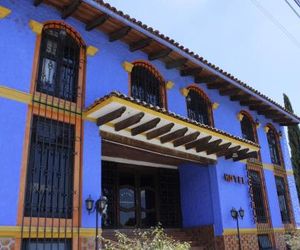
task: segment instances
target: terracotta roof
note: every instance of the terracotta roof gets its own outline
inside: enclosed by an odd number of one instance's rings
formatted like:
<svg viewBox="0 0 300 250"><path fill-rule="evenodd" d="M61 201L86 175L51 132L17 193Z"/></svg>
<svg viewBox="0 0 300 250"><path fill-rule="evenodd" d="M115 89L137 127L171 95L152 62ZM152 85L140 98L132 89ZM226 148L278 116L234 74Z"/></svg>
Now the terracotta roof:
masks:
<svg viewBox="0 0 300 250"><path fill-rule="evenodd" d="M149 26L131 17L123 12L119 10L107 3L101 0L89 0L103 6L121 17L126 19L132 23L139 26L146 31L150 32L156 36L162 39L181 50L188 55L193 57L198 60L198 61L219 72L223 75L238 83L238 85L247 89L251 92L258 95L264 99L278 107L280 109L286 112L292 116L300 123L300 117L289 111L285 109L285 108L257 90L253 88L237 78L213 64L209 62L199 55L185 47L169 37L163 34Z"/></svg>
<svg viewBox="0 0 300 250"><path fill-rule="evenodd" d="M186 117L184 117L160 107L151 105L151 104L145 102L135 98L131 97L128 96L117 91L114 91L110 93L94 101L95 102L88 107L87 107L85 111L86 112L90 110L97 105L107 99L114 96L131 102L136 104L141 105L152 110L159 112L177 119L187 122L212 131L232 138L252 145L259 148L261 147L257 144L253 142L239 137L218 129L198 122L190 119Z"/></svg>

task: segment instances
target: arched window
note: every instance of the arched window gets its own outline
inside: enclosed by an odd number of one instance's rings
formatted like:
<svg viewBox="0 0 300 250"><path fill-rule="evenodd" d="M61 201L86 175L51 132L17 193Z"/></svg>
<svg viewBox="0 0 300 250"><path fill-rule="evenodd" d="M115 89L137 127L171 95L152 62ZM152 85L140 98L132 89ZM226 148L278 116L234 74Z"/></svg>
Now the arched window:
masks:
<svg viewBox="0 0 300 250"><path fill-rule="evenodd" d="M133 68L131 72L131 96L135 98L139 99L155 106L164 107L166 106L165 101L165 87L164 80L156 70L155 68L148 64L143 62L135 62Z"/></svg>
<svg viewBox="0 0 300 250"><path fill-rule="evenodd" d="M187 109L188 117L191 119L203 124L205 124L209 126L213 126L212 112L211 103L210 101L203 91L202 91L198 88L193 86L188 88L189 91L187 96L186 97Z"/></svg>
<svg viewBox="0 0 300 250"><path fill-rule="evenodd" d="M242 136L243 138L251 141L257 143L258 141L257 139L256 126L253 120L249 114L245 112L240 112L241 117L242 116L241 120L241 124Z"/></svg>
<svg viewBox="0 0 300 250"><path fill-rule="evenodd" d="M271 161L272 163L277 165L281 165L282 162L281 157L281 149L280 144L279 137L275 129L271 126L267 126L267 138L269 146Z"/></svg>
<svg viewBox="0 0 300 250"><path fill-rule="evenodd" d="M44 25L41 42L39 63L37 83L37 91L67 100L75 102L77 97L78 75L79 67L80 45L81 47L80 41L72 30L66 26L60 24L53 23Z"/></svg>

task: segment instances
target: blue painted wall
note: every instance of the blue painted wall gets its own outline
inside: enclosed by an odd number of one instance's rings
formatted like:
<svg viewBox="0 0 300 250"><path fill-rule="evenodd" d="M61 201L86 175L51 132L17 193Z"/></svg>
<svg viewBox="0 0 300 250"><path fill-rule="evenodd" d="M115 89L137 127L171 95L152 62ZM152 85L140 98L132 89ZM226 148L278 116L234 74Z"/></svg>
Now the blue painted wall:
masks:
<svg viewBox="0 0 300 250"><path fill-rule="evenodd" d="M241 224L243 228L255 227L252 221L248 195L248 186L239 184L225 182L223 176L225 172L246 177L245 164L219 159L217 166L210 166L207 170L189 165L180 168L182 182L186 184L182 188L182 198L190 201L192 197L184 194L183 190L198 190L202 189L204 194L199 193L198 201L202 198L208 202L203 206L212 208L213 212L209 212L209 216L204 217L200 207L199 214L194 214L195 221L188 217L183 218L186 226L198 223L203 224L214 222L216 233L221 235L223 228L235 228L235 224L230 215L230 210L233 206L237 208L241 207L245 208L245 218ZM42 22L53 20L60 20L60 13L48 6L41 4L38 8L34 7L31 0L22 1L2 0L0 4L13 10L7 18L0 20L0 35L1 39L0 48L0 84L28 92L32 75L32 67L36 38L36 34L32 32L28 25L30 19ZM133 53L129 52L127 45L120 42L109 42L107 36L98 31L86 32L84 24L72 18L68 18L66 22L77 30L87 44L97 47L99 51L95 56L87 58L86 81L86 106L92 104L94 100L114 90L129 94L128 81L128 73L121 67L122 61L147 60L147 56L140 51ZM10 199L14 202L5 204L0 200L0 214L7 210L6 204L13 205L10 216L5 216L4 223L10 225L15 223L19 178L24 134L25 118L27 109L26 105L1 99L0 106L1 119L6 121L0 123L0 140L10 144L4 148L1 144L0 159L0 175L7 177L0 185L0 197L8 190L12 190ZM230 101L228 97L220 96L218 91L208 89L204 84L199 85L209 97L211 101L220 103L219 108L214 111L215 127L241 137L240 123L236 118L237 113L242 109L247 111L261 123L258 133L263 163L271 163L267 140L263 127L271 121L244 107L241 107L239 103ZM90 193L95 199L100 192L101 180L101 144L98 130L94 124L85 121L84 130L83 169L83 187L82 196L83 202ZM179 89L193 83L192 77L180 77L178 70L167 70L162 62L156 60L152 63L159 71L166 81L170 80L175 83L175 87L167 92L169 110L186 117L186 108L185 99L180 93ZM274 179L271 173L265 171L268 196L274 195ZM275 226L280 225L277 203L272 201L270 207L272 207L272 220ZM296 199L293 180L289 176L290 190L293 198L294 212L299 214L299 204ZM93 227L93 220L83 208L83 227ZM291 169L290 163L287 152L286 141L284 136L281 141L285 157L285 164L287 169ZM190 185L184 181L192 178L194 185ZM192 208L196 210L200 205L197 201ZM202 181L198 182L192 173ZM295 218L300 222L298 214ZM182 208L187 212L187 207ZM206 195L210 192L211 196Z"/></svg>
<svg viewBox="0 0 300 250"><path fill-rule="evenodd" d="M16 225L16 221L19 195L19 188L22 158L22 152L25 135L26 114L27 108L24 104L13 101L0 98L0 171L0 225L5 225L9 226Z"/></svg>
<svg viewBox="0 0 300 250"><path fill-rule="evenodd" d="M184 227L193 227L201 225L208 225L214 223L213 213L212 198L212 193L210 189L210 182L209 171L208 167L200 166L196 164L184 164L179 167L180 179L182 215Z"/></svg>

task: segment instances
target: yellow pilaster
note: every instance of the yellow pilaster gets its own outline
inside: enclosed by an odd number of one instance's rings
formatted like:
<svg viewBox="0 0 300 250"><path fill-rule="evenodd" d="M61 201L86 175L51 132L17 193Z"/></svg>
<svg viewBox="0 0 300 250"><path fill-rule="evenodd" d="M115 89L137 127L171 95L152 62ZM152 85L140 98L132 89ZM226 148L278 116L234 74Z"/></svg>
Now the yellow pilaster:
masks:
<svg viewBox="0 0 300 250"><path fill-rule="evenodd" d="M122 65L126 72L131 73L132 70L134 66L133 64L127 61L124 61L122 64Z"/></svg>
<svg viewBox="0 0 300 250"><path fill-rule="evenodd" d="M43 25L43 24L38 22L34 20L30 20L29 23L29 25L33 32L37 34L41 34L42 33Z"/></svg>

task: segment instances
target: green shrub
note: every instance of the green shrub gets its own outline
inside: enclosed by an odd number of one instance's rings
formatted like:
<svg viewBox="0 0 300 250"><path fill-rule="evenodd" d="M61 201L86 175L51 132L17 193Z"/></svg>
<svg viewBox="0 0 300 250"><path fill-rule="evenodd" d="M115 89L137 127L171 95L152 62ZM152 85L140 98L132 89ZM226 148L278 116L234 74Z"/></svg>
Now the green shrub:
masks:
<svg viewBox="0 0 300 250"><path fill-rule="evenodd" d="M115 235L117 240L115 241L102 238L103 246L102 244L103 249L110 250L186 250L190 249L190 244L186 242L182 243L173 239L167 235L161 226L157 226L148 230L143 230L138 229L133 231L133 235L129 237L126 235L117 231Z"/></svg>
<svg viewBox="0 0 300 250"><path fill-rule="evenodd" d="M300 233L298 232L292 232L294 233L286 234L285 236L285 240L287 244L290 248L292 250L299 250L300 248Z"/></svg>

